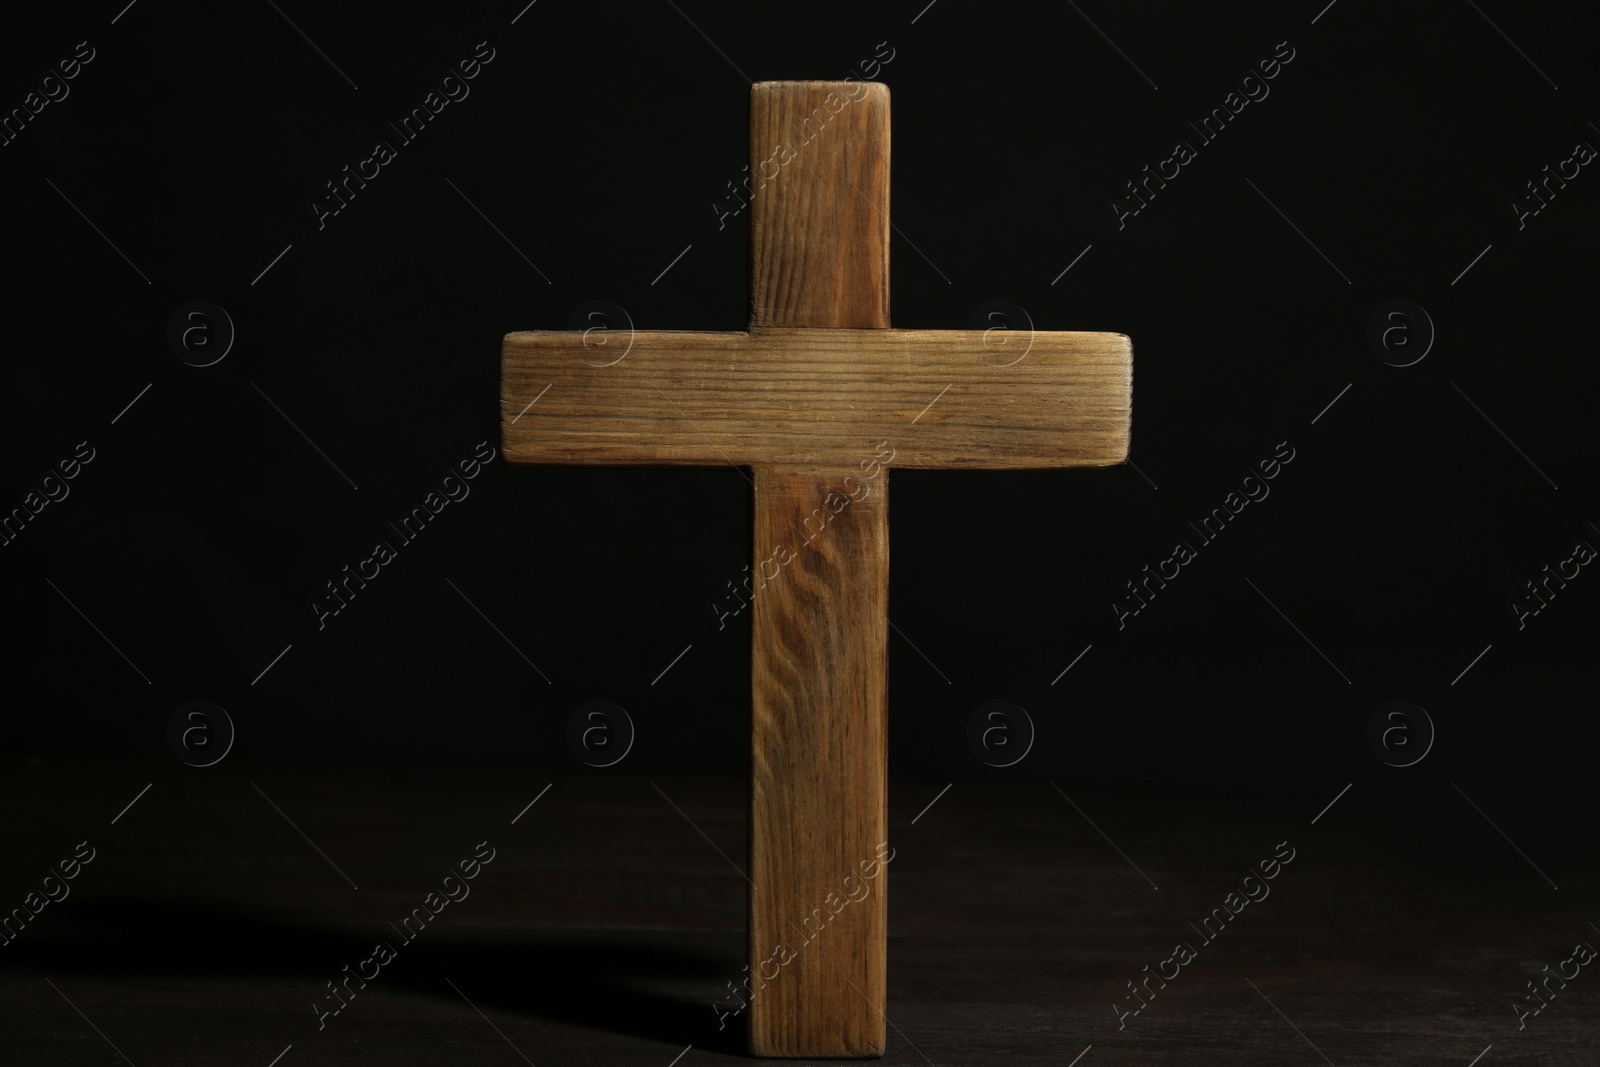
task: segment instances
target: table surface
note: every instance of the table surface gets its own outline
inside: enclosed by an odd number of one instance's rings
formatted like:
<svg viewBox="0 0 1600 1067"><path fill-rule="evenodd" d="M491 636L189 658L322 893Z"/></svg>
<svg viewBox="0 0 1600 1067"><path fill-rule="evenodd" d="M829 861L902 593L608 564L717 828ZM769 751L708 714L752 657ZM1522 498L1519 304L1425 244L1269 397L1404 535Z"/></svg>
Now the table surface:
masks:
<svg viewBox="0 0 1600 1067"><path fill-rule="evenodd" d="M742 1027L711 1009L744 968L746 792L738 781L593 775L545 781L456 773L220 766L206 769L11 767L5 777L3 906L19 908L50 872L86 840L94 858L0 950L0 1002L8 1061L20 1064L539 1064L695 1065L744 1055ZM1434 810L1389 814L1373 786L1358 786L1329 809L1280 796L1114 795L956 785L929 807L941 785L892 785L887 1062L898 1064L1386 1064L1600 1064L1600 967L1585 967L1519 1027L1528 980L1560 965L1581 941L1600 947L1592 821L1560 851L1542 838L1530 857L1451 793ZM393 929L483 843L494 857L413 943ZM1293 849L1293 859L1208 942L1194 928L1262 861ZM327 988L387 939L396 955L338 1014L318 1019ZM1131 982L1163 964L1181 941L1195 954L1138 1014L1118 1020Z"/></svg>

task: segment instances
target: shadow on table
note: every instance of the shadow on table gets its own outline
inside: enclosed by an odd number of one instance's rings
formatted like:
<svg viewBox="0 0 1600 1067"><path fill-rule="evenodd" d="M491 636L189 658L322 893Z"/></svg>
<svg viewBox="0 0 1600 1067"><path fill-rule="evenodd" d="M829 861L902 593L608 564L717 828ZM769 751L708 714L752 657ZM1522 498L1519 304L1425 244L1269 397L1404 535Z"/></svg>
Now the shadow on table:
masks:
<svg viewBox="0 0 1600 1067"><path fill-rule="evenodd" d="M385 939L398 953L369 984L380 987L406 989L457 1001L467 997L484 1012L495 1010L734 1055L745 1055L743 1018L731 1015L723 1029L708 1002L689 1002L641 989L641 980L690 979L721 990L736 971L725 958L659 942L693 937L692 933L593 930L544 935L530 932L496 945L441 942L437 934L408 942L393 932ZM22 937L8 947L8 962L49 970L104 974L231 976L307 980L307 1016L315 1017L310 1003L325 995L328 980L343 978L346 963L353 971L374 953L375 938L338 931L326 931L200 905L119 899L81 902L71 931L40 938Z"/></svg>

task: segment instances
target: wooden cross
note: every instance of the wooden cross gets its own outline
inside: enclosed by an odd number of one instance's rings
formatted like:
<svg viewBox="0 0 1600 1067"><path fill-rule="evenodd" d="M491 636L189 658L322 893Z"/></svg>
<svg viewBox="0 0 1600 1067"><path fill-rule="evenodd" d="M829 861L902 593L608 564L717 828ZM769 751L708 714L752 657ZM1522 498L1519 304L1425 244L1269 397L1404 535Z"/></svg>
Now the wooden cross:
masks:
<svg viewBox="0 0 1600 1067"><path fill-rule="evenodd" d="M884 1052L886 985L886 677L889 550L886 457L907 468L1024 469L1109 466L1125 462L1130 439L1132 353L1125 334L1080 332L1011 333L1002 347L983 331L889 330L889 92L881 83L756 82L751 96L751 315L746 333L637 332L625 357L606 366L578 332L516 332L504 337L501 398L504 456L511 463L751 467L754 475L752 766L748 876L748 1042L751 1053L766 1056L869 1057Z"/></svg>

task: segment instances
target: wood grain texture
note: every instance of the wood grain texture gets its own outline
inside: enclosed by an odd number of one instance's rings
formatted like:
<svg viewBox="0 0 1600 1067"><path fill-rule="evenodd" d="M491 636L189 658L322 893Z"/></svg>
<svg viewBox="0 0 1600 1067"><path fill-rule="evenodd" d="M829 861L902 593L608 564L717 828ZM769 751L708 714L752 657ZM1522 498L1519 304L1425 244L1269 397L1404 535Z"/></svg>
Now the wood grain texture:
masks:
<svg viewBox="0 0 1600 1067"><path fill-rule="evenodd" d="M752 1054L770 1056L878 1056L885 1048L887 875L880 846L887 841L886 801L888 524L887 471L860 485L854 502L826 472L756 467L755 552L761 581L753 596L752 726L749 951L753 995L749 1007L749 1047Z"/></svg>
<svg viewBox="0 0 1600 1067"><path fill-rule="evenodd" d="M881 328L889 326L889 90L879 82L756 82L751 95L751 326L838 327Z"/></svg>
<svg viewBox="0 0 1600 1067"><path fill-rule="evenodd" d="M852 467L882 439L894 442L897 468L1033 468L1115 466L1127 458L1131 413L1132 357L1130 339L1118 333L1034 332L1025 356L1015 356L1031 338L1014 331L1003 346L981 331L857 330L768 328L742 333L639 332L624 358L609 367L592 364L615 356L618 337L608 338L606 350L585 347L582 333L524 332L506 336L503 351L502 429L506 458L512 462L715 466L728 464Z"/></svg>
<svg viewBox="0 0 1600 1067"><path fill-rule="evenodd" d="M752 764L748 941L750 975L765 986L750 1000L748 1050L763 1056L881 1056L886 1044L887 869L877 865L879 843L887 840L887 705L888 469L846 492L838 466L871 462L874 441L837 404L864 349L878 353L888 322L888 94L884 86L814 82L756 84L751 97L752 172L766 159L782 159L792 133L816 132L774 180L757 186L752 201L752 331L743 337L743 354L706 381L757 383L750 410L714 406L706 416L732 410L756 417L744 425L789 439L756 464L754 548L759 587L752 600ZM797 367L823 389L786 390L779 367ZM805 433L823 410L840 414L820 435ZM852 91L866 90L817 127ZM753 375L757 366L771 367L777 375ZM804 469L817 461L833 470Z"/></svg>
<svg viewBox="0 0 1600 1067"><path fill-rule="evenodd" d="M888 458L904 467L1017 469L1107 466L1125 462L1129 447L1132 359L1129 338L1112 333L889 330L889 96L885 86L855 82L774 82L751 87L751 309L747 332L521 332L505 336L502 363L502 438L506 460L515 463L754 467L755 500L752 635L752 766L748 935L748 1048L756 1055L800 1057L882 1056L886 1034Z"/></svg>

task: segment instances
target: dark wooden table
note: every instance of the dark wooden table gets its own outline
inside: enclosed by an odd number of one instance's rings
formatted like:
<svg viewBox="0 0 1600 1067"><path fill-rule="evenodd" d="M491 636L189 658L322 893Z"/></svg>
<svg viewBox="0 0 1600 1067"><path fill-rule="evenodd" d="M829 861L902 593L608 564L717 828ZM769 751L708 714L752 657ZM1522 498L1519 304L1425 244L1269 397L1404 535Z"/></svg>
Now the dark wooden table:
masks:
<svg viewBox="0 0 1600 1067"><path fill-rule="evenodd" d="M744 967L746 801L740 782L589 775L548 782L473 774L252 768L225 762L207 770L10 767L5 779L3 907L15 908L84 840L95 858L0 951L4 1052L12 1064L483 1064L696 1064L743 1056L738 1017L719 1031L714 1008ZM1260 793L1081 795L1043 787L997 791L958 784L918 817L942 784L891 786L888 1061L897 1064L1283 1064L1390 1065L1600 1064L1600 966L1586 967L1520 1030L1513 1008L1545 965L1556 967L1579 941L1600 945L1593 818L1574 819L1572 833L1511 844L1453 792L1396 813L1374 787L1359 784L1313 824L1327 798ZM1245 906L1209 944L1193 928L1283 842L1295 851L1263 899ZM396 926L485 840L495 856L412 942ZM385 939L398 951L322 1030L313 1004ZM1120 1030L1114 1002L1129 1007L1127 983L1162 965L1182 940L1196 955ZM829 952L826 930L802 951Z"/></svg>

